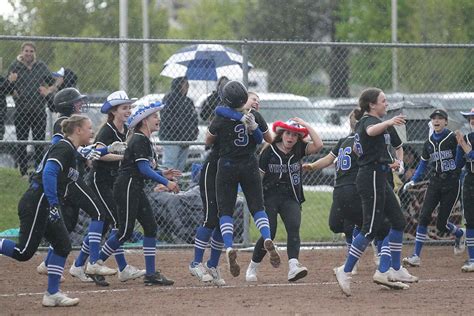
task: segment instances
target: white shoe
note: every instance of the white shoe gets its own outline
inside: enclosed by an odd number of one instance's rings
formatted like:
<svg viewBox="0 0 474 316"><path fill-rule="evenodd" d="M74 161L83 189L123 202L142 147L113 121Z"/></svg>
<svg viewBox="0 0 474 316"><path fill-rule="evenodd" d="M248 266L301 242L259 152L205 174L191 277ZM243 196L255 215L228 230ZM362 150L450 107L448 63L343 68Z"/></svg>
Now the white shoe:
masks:
<svg viewBox="0 0 474 316"><path fill-rule="evenodd" d="M204 282L209 282L213 280L213 277L211 276L201 262L193 267L191 263L189 266L189 270L191 274L199 279L199 281Z"/></svg>
<svg viewBox="0 0 474 316"><path fill-rule="evenodd" d="M47 292L43 295L42 305L48 307L63 306L61 307L68 306L74 306L78 304L80 300L78 299L80 298L70 298L64 294L59 291L58 292L54 294L50 294Z"/></svg>
<svg viewBox="0 0 474 316"><path fill-rule="evenodd" d="M409 265L410 266L414 267L418 267L421 265L421 261L420 257L416 255L412 255L411 257L405 257L402 261L405 266Z"/></svg>
<svg viewBox="0 0 474 316"><path fill-rule="evenodd" d="M409 289L409 285L401 282L398 282L390 281L391 274L389 270L383 273L378 270L377 269L375 273L373 276L373 281L378 284L392 289L396 289L400 290Z"/></svg>
<svg viewBox="0 0 474 316"><path fill-rule="evenodd" d="M260 264L260 263L253 262L252 259L246 271L246 281L249 282L257 282L258 280L257 275L257 271Z"/></svg>
<svg viewBox="0 0 474 316"><path fill-rule="evenodd" d="M212 283L217 286L222 286L226 285L225 280L221 277L219 268L217 267L208 267L206 261L205 266L205 268L211 276L212 278Z"/></svg>
<svg viewBox="0 0 474 316"><path fill-rule="evenodd" d="M462 266L461 271L464 272L474 272L474 262L467 262Z"/></svg>
<svg viewBox="0 0 474 316"><path fill-rule="evenodd" d="M85 282L93 282L93 279L86 275L85 271L84 270L84 266L76 267L74 263L70 266L69 272L71 275L72 276L79 279L80 281Z"/></svg>
<svg viewBox="0 0 474 316"><path fill-rule="evenodd" d="M454 251L454 255L460 255L464 253L465 249L465 239L466 232L464 228L461 228L459 229L463 231L463 235L459 238L455 238Z"/></svg>
<svg viewBox="0 0 474 316"><path fill-rule="evenodd" d="M87 263L85 272L87 274L107 276L108 275L113 275L117 273L117 270L105 266L102 260L98 260L96 263L92 264L89 262Z"/></svg>
<svg viewBox="0 0 474 316"><path fill-rule="evenodd" d="M390 275L389 279L390 281L399 282L410 283L414 283L418 282L419 278L410 274L406 268L402 267L400 267L398 271L392 268L389 269Z"/></svg>
<svg viewBox="0 0 474 316"><path fill-rule="evenodd" d="M338 284L342 291L346 296L351 296L350 284L352 278L351 273L348 273L344 272L344 266L340 266L333 269L335 275L338 282Z"/></svg>
<svg viewBox="0 0 474 316"><path fill-rule="evenodd" d="M37 267L37 272L41 275L48 275L48 271L44 261L42 261ZM61 274L60 283L61 283L65 281L64 275L63 277Z"/></svg>
<svg viewBox="0 0 474 316"><path fill-rule="evenodd" d="M118 277L119 281L124 282L128 281L129 280L133 280L141 277L145 275L146 274L146 270L141 270L133 266L127 264L127 265L123 270L118 272Z"/></svg>
<svg viewBox="0 0 474 316"><path fill-rule="evenodd" d="M307 276L308 272L308 269L301 264L298 260L293 258L289 260L289 264L288 281L293 282L298 280Z"/></svg>
<svg viewBox="0 0 474 316"><path fill-rule="evenodd" d="M233 277L236 277L240 275L240 267L237 261L237 250L229 247L229 248L226 249L226 256L228 265L230 272Z"/></svg>
<svg viewBox="0 0 474 316"><path fill-rule="evenodd" d="M280 256L278 252L277 248L271 239L268 239L264 241L264 247L265 249L268 253L270 257L270 261L271 265L275 268L278 268L281 262Z"/></svg>

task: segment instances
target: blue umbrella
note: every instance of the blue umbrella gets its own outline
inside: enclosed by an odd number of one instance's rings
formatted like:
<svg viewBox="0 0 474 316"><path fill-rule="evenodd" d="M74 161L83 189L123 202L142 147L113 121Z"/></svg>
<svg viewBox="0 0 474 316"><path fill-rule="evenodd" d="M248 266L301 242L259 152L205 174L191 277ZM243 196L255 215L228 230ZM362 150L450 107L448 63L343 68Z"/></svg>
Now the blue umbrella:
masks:
<svg viewBox="0 0 474 316"><path fill-rule="evenodd" d="M220 45L212 44L201 44L184 47L170 57L165 63L161 75L173 78L187 76L188 80L195 80L216 81L219 77L224 76L235 78L242 78L242 68L243 58L241 54L234 49ZM252 63L248 63L248 67L253 67Z"/></svg>

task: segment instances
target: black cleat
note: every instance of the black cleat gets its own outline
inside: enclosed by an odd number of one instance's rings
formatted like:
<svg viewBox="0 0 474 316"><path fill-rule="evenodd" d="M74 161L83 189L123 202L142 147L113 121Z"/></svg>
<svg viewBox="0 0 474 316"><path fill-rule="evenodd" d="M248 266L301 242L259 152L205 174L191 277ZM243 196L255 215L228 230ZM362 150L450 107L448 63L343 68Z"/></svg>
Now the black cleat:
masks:
<svg viewBox="0 0 474 316"><path fill-rule="evenodd" d="M106 280L104 276L100 275L92 274L87 274L94 282L97 286L101 286L105 287L110 285L109 284Z"/></svg>
<svg viewBox="0 0 474 316"><path fill-rule="evenodd" d="M145 275L144 278L144 284L147 286L152 286L156 285L169 286L174 284L174 281L170 279L167 279L164 275L159 272L161 271L158 271L154 273L156 274L150 275Z"/></svg>

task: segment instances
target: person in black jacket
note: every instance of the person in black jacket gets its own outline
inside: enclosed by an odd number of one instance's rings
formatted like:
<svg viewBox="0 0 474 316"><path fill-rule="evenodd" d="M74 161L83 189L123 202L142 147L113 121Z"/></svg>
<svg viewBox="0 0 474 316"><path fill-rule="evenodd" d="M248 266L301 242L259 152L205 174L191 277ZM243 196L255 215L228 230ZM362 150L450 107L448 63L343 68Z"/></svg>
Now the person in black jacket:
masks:
<svg viewBox="0 0 474 316"><path fill-rule="evenodd" d="M163 103L166 105L161 112L161 128L159 133L161 141L193 141L197 139L198 133L198 116L192 100L187 95L189 85L187 77L179 77L172 80L171 91L163 98ZM178 144L176 145L167 145L163 146L163 166L172 169L184 170L189 149L189 145L184 145Z"/></svg>
<svg viewBox="0 0 474 316"><path fill-rule="evenodd" d="M17 77L17 73L10 73L7 78L0 76L0 140L2 140L5 133L5 119L7 111L6 95L13 93L14 88Z"/></svg>
<svg viewBox="0 0 474 316"><path fill-rule="evenodd" d="M201 119L204 121L209 121L209 122L213 119L214 115L214 111L221 101L220 92L221 88L230 80L225 76L221 76L217 82L216 86L216 90L212 91L212 92L206 99L201 110L200 115Z"/></svg>

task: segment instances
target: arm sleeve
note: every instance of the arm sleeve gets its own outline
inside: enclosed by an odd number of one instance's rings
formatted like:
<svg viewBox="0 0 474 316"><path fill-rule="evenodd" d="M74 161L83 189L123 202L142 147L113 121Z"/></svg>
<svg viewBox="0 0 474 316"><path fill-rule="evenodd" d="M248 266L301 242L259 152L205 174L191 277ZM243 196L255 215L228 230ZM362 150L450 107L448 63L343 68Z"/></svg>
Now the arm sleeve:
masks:
<svg viewBox="0 0 474 316"><path fill-rule="evenodd" d="M228 107L221 106L217 106L215 110L215 114L222 117L235 120L238 121L240 121L243 116L243 114Z"/></svg>
<svg viewBox="0 0 474 316"><path fill-rule="evenodd" d="M151 168L148 161L141 160L136 162L139 170L142 175L154 181L162 184L166 186L167 186L169 181Z"/></svg>
<svg viewBox="0 0 474 316"><path fill-rule="evenodd" d="M261 172L265 173L267 172L268 166L269 161L271 152L271 145L268 147L261 153L259 161L259 168Z"/></svg>
<svg viewBox="0 0 474 316"><path fill-rule="evenodd" d="M393 126L392 126L387 129L387 130L390 136L391 144L394 148L398 149L399 147L403 145L403 143L400 138L396 130Z"/></svg>
<svg viewBox="0 0 474 316"><path fill-rule="evenodd" d="M255 119L259 126L259 129L263 132L261 133L266 133L268 130L268 125L261 114L259 112L252 110L251 112L255 117Z"/></svg>
<svg viewBox="0 0 474 316"><path fill-rule="evenodd" d="M263 134L261 130L260 131L260 127L258 128L254 131L253 132L252 136L256 142L257 144L261 144L263 140Z"/></svg>
<svg viewBox="0 0 474 316"><path fill-rule="evenodd" d="M58 205L59 203L57 192L57 178L61 169L59 163L54 161L48 160L43 171L42 179L43 185L43 189L50 206Z"/></svg>
<svg viewBox="0 0 474 316"><path fill-rule="evenodd" d="M339 154L339 150L344 139L345 138L343 138L339 140L336 144L331 150L330 153L335 157L333 158L337 158Z"/></svg>
<svg viewBox="0 0 474 316"><path fill-rule="evenodd" d="M459 145L458 144L456 151L456 158L455 156L456 168L457 168L461 169L465 164L466 160L465 159L465 154L463 148Z"/></svg>
<svg viewBox="0 0 474 316"><path fill-rule="evenodd" d="M63 136L58 134L55 134L52 139L51 141L51 145L53 145L57 143L62 139L63 139Z"/></svg>
<svg viewBox="0 0 474 316"><path fill-rule="evenodd" d="M411 180L415 182L416 182L420 181L424 174L426 170L427 164L428 164L427 160L420 160L420 162Z"/></svg>

